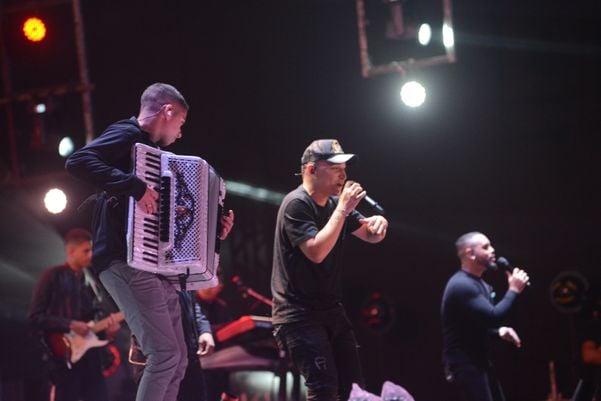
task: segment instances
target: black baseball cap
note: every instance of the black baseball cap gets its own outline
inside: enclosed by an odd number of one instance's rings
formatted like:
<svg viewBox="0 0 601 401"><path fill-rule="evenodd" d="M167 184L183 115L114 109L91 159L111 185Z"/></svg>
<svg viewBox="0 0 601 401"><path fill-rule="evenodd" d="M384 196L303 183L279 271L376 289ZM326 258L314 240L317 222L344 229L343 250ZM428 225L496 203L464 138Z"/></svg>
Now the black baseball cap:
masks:
<svg viewBox="0 0 601 401"><path fill-rule="evenodd" d="M332 163L338 164L347 162L356 155L345 153L337 140L333 139L319 139L313 141L305 150L300 161L302 165L312 162L316 162L320 160L325 160Z"/></svg>

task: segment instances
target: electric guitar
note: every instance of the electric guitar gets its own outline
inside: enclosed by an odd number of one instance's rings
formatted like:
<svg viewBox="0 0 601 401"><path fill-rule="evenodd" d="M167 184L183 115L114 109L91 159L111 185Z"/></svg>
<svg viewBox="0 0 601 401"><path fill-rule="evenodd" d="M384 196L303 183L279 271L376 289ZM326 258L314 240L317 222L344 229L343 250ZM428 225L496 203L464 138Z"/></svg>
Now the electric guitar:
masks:
<svg viewBox="0 0 601 401"><path fill-rule="evenodd" d="M109 325L110 318L108 317L97 322L90 321L88 325L91 329L85 337L77 334L72 331L68 333L52 332L47 333L45 337L46 342L54 356L59 359L64 360L69 368L74 364L78 362L90 348L101 347L106 345L110 341L98 339L96 334L106 329ZM124 316L122 312L112 314L113 320L117 323L124 320Z"/></svg>

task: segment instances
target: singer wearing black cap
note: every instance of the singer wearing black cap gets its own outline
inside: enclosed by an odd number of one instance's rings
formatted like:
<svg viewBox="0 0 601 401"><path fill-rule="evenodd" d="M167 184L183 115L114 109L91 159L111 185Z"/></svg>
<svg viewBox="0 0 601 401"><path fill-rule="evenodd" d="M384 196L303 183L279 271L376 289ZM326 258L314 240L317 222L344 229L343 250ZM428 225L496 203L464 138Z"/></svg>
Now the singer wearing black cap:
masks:
<svg viewBox="0 0 601 401"><path fill-rule="evenodd" d="M272 312L275 336L281 348L288 353L293 363L306 380L308 401L322 400L335 401L348 399L352 383L364 384L359 361L357 341L342 304L341 277L341 253L343 241L351 234L366 242L375 243L382 241L386 235L388 223L384 217L376 215L366 218L354 209L367 193L358 182L347 182L346 163L355 155L344 153L338 141L330 139L321 139L313 142L306 149L301 160L302 184L284 198L277 216L271 286L274 304Z"/></svg>
<svg viewBox="0 0 601 401"><path fill-rule="evenodd" d="M494 375L488 354L491 339L500 338L520 347L521 342L516 332L510 327L501 326L513 306L518 295L523 291L529 280L527 272L515 267L512 272L507 272L508 290L500 301L496 302L492 287L483 280L482 276L487 270L496 269L495 251L490 241L483 233L471 232L461 236L456 242L456 248L462 267L448 280L442 300L443 356L448 380L455 383L466 401L505 401L502 389Z"/></svg>

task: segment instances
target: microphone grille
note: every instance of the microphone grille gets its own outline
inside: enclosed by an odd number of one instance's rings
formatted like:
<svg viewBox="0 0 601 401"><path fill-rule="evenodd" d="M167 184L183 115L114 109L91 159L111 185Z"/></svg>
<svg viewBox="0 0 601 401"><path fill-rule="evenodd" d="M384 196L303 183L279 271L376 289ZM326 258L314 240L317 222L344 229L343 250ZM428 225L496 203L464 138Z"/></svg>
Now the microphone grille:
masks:
<svg viewBox="0 0 601 401"><path fill-rule="evenodd" d="M508 269L511 268L511 265L508 260L504 257L500 257L496 259L496 264L500 267L504 269Z"/></svg>

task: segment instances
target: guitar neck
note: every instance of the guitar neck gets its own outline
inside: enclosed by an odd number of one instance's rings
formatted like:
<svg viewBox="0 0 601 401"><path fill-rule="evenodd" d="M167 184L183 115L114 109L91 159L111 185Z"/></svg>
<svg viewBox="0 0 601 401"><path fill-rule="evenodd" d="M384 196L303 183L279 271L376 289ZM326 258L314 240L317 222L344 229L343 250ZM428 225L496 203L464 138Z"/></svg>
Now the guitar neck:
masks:
<svg viewBox="0 0 601 401"><path fill-rule="evenodd" d="M100 332L104 330L109 326L109 322L110 318L105 318L95 323L91 330L95 333L96 333ZM122 312L117 312L119 313L112 314L113 320L118 323L124 320L124 316Z"/></svg>

